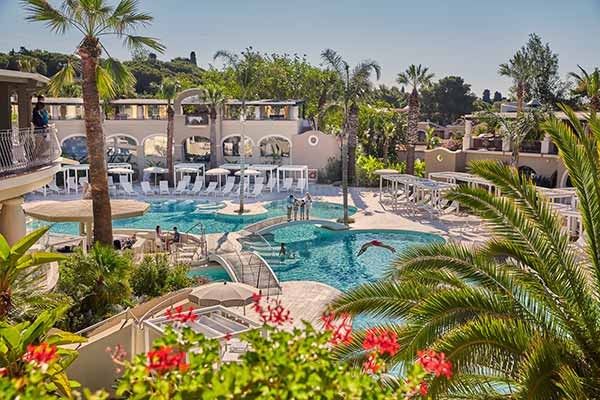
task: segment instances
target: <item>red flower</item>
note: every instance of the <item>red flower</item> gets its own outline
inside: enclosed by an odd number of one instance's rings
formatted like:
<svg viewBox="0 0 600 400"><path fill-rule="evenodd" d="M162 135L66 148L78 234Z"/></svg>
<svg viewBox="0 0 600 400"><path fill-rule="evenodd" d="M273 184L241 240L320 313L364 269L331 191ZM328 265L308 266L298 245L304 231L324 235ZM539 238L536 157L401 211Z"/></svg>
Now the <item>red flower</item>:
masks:
<svg viewBox="0 0 600 400"><path fill-rule="evenodd" d="M381 369L381 365L378 362L377 354L375 353L371 353L363 364L363 368L366 373L375 374Z"/></svg>
<svg viewBox="0 0 600 400"><path fill-rule="evenodd" d="M338 317L333 313L327 313L322 316L321 319L323 321L324 329L332 333L330 341L331 345L348 344L351 342L352 328L352 322L349 314L345 313Z"/></svg>
<svg viewBox="0 0 600 400"><path fill-rule="evenodd" d="M0 369L0 377L4 377L8 375L8 369L4 367L3 367L1 368Z"/></svg>
<svg viewBox="0 0 600 400"><path fill-rule="evenodd" d="M191 322L195 321L198 317L197 315L193 313L194 309L193 307L190 307L187 312L184 310L182 305L172 308L168 309L165 313L166 316L170 321L184 323Z"/></svg>
<svg viewBox="0 0 600 400"><path fill-rule="evenodd" d="M189 368L189 364L186 363L186 353L184 352L175 350L169 346L162 346L157 349L148 352L147 355L148 362L147 367L149 371L161 374L174 370L178 370L184 373Z"/></svg>
<svg viewBox="0 0 600 400"><path fill-rule="evenodd" d="M444 353L437 353L432 350L426 350L424 351L420 351L417 353L418 357L417 362L424 368L427 373L433 374L437 377L444 376L449 379L452 377L452 364L446 357Z"/></svg>
<svg viewBox="0 0 600 400"><path fill-rule="evenodd" d="M27 351L23 358L26 361L35 363L39 365L44 365L48 364L52 361L57 357L57 347L44 342L36 346L31 344L27 346Z"/></svg>
<svg viewBox="0 0 600 400"><path fill-rule="evenodd" d="M254 293L252 297L253 301L253 309L259 316L262 322L266 324L268 323L276 325L282 325L286 323L291 323L293 320L288 309L287 309L282 305L281 300L267 299L268 304L267 304L266 308L261 304L263 299L262 295L259 293Z"/></svg>
<svg viewBox="0 0 600 400"><path fill-rule="evenodd" d="M428 385L426 381L424 381L420 384L419 388L419 392L421 396L426 396L428 393Z"/></svg>
<svg viewBox="0 0 600 400"><path fill-rule="evenodd" d="M397 332L380 329L369 329L366 333L363 343L363 348L368 351L373 350L383 355L387 353L389 356L393 356L399 351L400 347L397 341Z"/></svg>
<svg viewBox="0 0 600 400"><path fill-rule="evenodd" d="M232 332L227 332L224 337L224 338L228 343L232 338L233 337L231 333Z"/></svg>

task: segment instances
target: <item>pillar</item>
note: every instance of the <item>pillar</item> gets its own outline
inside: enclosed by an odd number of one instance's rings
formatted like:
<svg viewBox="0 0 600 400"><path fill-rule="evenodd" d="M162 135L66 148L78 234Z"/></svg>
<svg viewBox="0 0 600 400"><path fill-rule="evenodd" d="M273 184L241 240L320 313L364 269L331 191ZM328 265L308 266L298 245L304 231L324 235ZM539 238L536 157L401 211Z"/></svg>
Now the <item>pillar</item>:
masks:
<svg viewBox="0 0 600 400"><path fill-rule="evenodd" d="M8 83L0 82L0 130L10 130L12 127L12 111L10 98L11 92Z"/></svg>
<svg viewBox="0 0 600 400"><path fill-rule="evenodd" d="M19 128L30 128L31 126L33 109L32 108L32 96L34 92L32 89L23 85L19 85L17 89L18 103L18 108Z"/></svg>
<svg viewBox="0 0 600 400"><path fill-rule="evenodd" d="M144 151L144 145L142 144L138 144L136 150L136 154L138 170L138 175L140 178L140 183L143 179L144 169L146 165L146 163Z"/></svg>
<svg viewBox="0 0 600 400"><path fill-rule="evenodd" d="M471 120L465 120L465 133L463 137L463 142L462 149L464 150L468 150L471 148L472 122Z"/></svg>
<svg viewBox="0 0 600 400"><path fill-rule="evenodd" d="M289 117L290 120L297 120L299 117L299 107L297 106L290 106Z"/></svg>
<svg viewBox="0 0 600 400"><path fill-rule="evenodd" d="M547 134L546 133L541 143L541 153L544 154L549 154L550 152L551 139L549 135Z"/></svg>
<svg viewBox="0 0 600 400"><path fill-rule="evenodd" d="M26 235L26 221L24 212L22 208L24 201L23 197L18 197L7 200L2 203L2 207L0 211L0 232L11 246Z"/></svg>

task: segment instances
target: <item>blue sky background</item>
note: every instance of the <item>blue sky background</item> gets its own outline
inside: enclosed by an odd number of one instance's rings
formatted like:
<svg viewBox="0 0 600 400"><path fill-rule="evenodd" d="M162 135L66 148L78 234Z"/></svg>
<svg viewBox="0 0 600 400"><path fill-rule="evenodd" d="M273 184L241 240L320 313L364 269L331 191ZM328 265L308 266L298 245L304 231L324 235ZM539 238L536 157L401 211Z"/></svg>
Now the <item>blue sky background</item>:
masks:
<svg viewBox="0 0 600 400"><path fill-rule="evenodd" d="M336 50L352 63L367 58L378 60L383 70L382 83L393 83L398 72L411 63L427 64L438 78L447 75L460 75L470 84L477 95L485 88L507 92L511 82L497 75L498 65L508 59L527 39L529 33L536 32L559 53L562 74L575 70L577 63L589 68L600 65L600 0L515 0L493 1L486 0L420 1L392 0L305 0L296 2L264 0L252 1L232 0L210 1L188 0L139 0L144 9L155 17L155 23L146 33L160 38L168 48L162 59L189 55L190 51L196 51L199 64L207 66L216 50L223 49L238 51L249 45L261 51L306 54L311 61L318 62L321 50L328 47ZM78 42L77 35L56 36L48 32L43 25L25 22L21 4L16 0L0 0L0 52L21 46L67 52L72 51ZM108 42L112 55L121 58L128 56L128 51L117 42ZM59 0L49 0L55 5Z"/></svg>

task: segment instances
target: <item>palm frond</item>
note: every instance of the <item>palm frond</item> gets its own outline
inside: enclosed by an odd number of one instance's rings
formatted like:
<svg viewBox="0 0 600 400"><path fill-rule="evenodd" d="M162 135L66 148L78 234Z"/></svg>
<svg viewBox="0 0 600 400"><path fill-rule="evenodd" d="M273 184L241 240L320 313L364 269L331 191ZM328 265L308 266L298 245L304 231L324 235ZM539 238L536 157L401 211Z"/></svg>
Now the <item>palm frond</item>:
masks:
<svg viewBox="0 0 600 400"><path fill-rule="evenodd" d="M27 14L26 20L36 22L44 22L50 29L50 30L59 34L64 34L69 28L71 24L68 17L59 10L53 7L45 0L21 0Z"/></svg>
<svg viewBox="0 0 600 400"><path fill-rule="evenodd" d="M126 34L124 37L124 45L130 49L140 49L146 47L157 51L162 53L166 50L166 46L163 45L158 39L150 37Z"/></svg>
<svg viewBox="0 0 600 400"><path fill-rule="evenodd" d="M52 77L48 86L48 93L54 96L59 96L63 88L67 87L75 83L76 79L76 70L74 65L70 60Z"/></svg>

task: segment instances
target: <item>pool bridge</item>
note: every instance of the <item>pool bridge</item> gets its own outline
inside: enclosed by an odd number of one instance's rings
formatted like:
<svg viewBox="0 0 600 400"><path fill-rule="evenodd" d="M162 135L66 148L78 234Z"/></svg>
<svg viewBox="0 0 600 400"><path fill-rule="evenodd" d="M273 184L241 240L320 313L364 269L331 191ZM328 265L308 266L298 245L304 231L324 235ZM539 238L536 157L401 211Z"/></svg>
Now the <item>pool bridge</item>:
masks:
<svg viewBox="0 0 600 400"><path fill-rule="evenodd" d="M243 230L252 234L261 233L266 233L281 227L294 226L292 225L310 224L317 225L326 229L335 230L347 230L348 226L334 221L322 219L314 219L302 220L288 221L286 216L281 216L267 219L247 226Z"/></svg>

